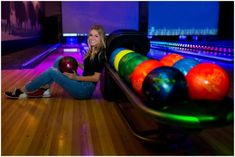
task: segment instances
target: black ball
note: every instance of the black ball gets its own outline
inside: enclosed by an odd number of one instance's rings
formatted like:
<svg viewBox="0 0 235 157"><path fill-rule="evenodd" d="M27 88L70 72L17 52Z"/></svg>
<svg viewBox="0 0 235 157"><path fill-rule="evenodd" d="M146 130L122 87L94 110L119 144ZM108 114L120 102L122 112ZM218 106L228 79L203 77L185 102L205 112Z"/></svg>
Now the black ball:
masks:
<svg viewBox="0 0 235 157"><path fill-rule="evenodd" d="M187 98L187 83L184 76L178 69L172 67L162 66L164 67L159 67L153 70L148 74L144 80L142 90L145 97L148 101L151 104L157 105L155 106L160 108L161 104L168 103L172 103L174 104L176 102L184 99Z"/></svg>

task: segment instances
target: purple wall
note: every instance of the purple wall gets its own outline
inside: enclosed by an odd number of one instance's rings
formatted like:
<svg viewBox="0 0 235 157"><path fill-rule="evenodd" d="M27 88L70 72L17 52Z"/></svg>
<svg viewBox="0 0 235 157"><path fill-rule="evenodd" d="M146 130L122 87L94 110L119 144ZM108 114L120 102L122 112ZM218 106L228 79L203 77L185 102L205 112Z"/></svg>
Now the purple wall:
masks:
<svg viewBox="0 0 235 157"><path fill-rule="evenodd" d="M62 4L62 23L63 33L79 33L81 34L88 33L90 27L94 24L100 24L104 26L106 33L110 33L118 29L132 29L139 30L139 1L125 1L127 2L121 1L94 1L90 2L80 1L75 2L63 1Z"/></svg>

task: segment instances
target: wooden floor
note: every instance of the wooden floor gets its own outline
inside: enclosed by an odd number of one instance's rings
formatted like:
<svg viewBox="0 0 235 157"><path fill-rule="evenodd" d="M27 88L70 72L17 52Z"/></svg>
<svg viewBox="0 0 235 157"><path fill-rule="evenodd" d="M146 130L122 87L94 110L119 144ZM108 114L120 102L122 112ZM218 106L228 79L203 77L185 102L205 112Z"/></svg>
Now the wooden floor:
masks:
<svg viewBox="0 0 235 157"><path fill-rule="evenodd" d="M234 133L233 124L222 128L217 128L205 130L191 134L182 146L169 150L165 150L156 145L148 145L142 142L131 133L117 108L115 103L104 100L98 88L96 90L91 100L76 100L71 97L56 84L53 85L53 98L18 100L5 99L4 91L12 88L21 86L41 73L44 70L40 65L34 69L16 70L1 70L2 87L1 112L1 155L234 155ZM51 55L44 64L45 69L47 63L49 67L57 55ZM132 107L130 109L140 120L143 115L138 115ZM144 123L143 120L138 123Z"/></svg>

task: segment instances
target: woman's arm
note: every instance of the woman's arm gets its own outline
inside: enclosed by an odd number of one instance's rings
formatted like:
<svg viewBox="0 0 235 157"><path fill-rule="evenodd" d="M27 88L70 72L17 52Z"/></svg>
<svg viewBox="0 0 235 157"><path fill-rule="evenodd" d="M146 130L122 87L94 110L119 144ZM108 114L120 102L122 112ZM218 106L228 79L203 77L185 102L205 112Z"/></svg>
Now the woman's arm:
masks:
<svg viewBox="0 0 235 157"><path fill-rule="evenodd" d="M98 82L100 78L101 73L97 72L94 73L94 75L86 76L79 76L75 73L70 73L64 72L63 74L70 78L71 79L81 81L96 82Z"/></svg>
<svg viewBox="0 0 235 157"><path fill-rule="evenodd" d="M78 76L77 75L76 80L81 81L97 82L99 81L101 73L97 72L95 72L94 75L86 76Z"/></svg>
<svg viewBox="0 0 235 157"><path fill-rule="evenodd" d="M84 65L82 63L78 62L78 67L82 69L83 71L84 69Z"/></svg>

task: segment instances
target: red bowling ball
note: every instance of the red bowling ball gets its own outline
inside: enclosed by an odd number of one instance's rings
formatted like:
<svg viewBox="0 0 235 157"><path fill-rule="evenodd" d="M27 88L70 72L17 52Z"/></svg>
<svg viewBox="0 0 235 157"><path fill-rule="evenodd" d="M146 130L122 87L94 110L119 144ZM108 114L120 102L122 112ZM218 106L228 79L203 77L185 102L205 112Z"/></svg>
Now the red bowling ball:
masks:
<svg viewBox="0 0 235 157"><path fill-rule="evenodd" d="M196 100L220 100L224 99L227 95L229 90L230 83L229 81L229 77L226 71L219 66L215 64L209 63L202 63L195 66L190 70L186 76L186 78L188 86L189 95L191 99Z"/></svg>
<svg viewBox="0 0 235 157"><path fill-rule="evenodd" d="M74 57L70 56L65 56L60 60L59 65L59 69L62 73L65 72L72 73L76 72L78 67L78 63Z"/></svg>
<svg viewBox="0 0 235 157"><path fill-rule="evenodd" d="M184 58L184 57L178 54L169 54L165 56L160 60L165 66L173 66L174 64L175 63L180 60Z"/></svg>
<svg viewBox="0 0 235 157"><path fill-rule="evenodd" d="M164 65L160 62L156 60L150 59L148 60L147 60L138 65L134 70L130 76L131 83L134 90L140 95L142 95L142 88L143 82L145 78L148 74L150 72L154 69L158 67L162 66Z"/></svg>

